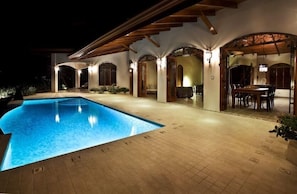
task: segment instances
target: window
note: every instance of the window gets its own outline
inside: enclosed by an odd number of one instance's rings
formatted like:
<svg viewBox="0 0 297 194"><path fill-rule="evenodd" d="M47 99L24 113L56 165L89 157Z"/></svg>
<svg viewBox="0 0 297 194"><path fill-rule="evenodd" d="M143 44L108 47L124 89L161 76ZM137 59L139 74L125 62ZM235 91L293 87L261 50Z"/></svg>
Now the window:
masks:
<svg viewBox="0 0 297 194"><path fill-rule="evenodd" d="M275 86L278 89L290 89L291 78L290 67L289 65L285 64L278 64L271 66L269 69L269 74L270 84Z"/></svg>
<svg viewBox="0 0 297 194"><path fill-rule="evenodd" d="M110 63L104 63L99 66L99 85L112 85L112 84L116 85L116 66L114 64Z"/></svg>

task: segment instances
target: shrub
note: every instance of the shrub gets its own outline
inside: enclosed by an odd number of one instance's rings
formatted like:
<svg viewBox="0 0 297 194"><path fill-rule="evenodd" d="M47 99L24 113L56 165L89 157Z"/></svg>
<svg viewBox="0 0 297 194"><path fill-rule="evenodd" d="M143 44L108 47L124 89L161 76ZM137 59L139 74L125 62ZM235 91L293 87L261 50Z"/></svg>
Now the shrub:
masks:
<svg viewBox="0 0 297 194"><path fill-rule="evenodd" d="M37 88L33 86L29 86L22 88L22 90L21 91L24 96L26 96L36 94Z"/></svg>
<svg viewBox="0 0 297 194"><path fill-rule="evenodd" d="M119 92L123 92L125 95L129 90L129 89L125 87L121 87L119 90Z"/></svg>
<svg viewBox="0 0 297 194"><path fill-rule="evenodd" d="M276 133L277 138L279 135L287 141L290 139L295 140L297 140L297 117L296 115L284 114L279 116L277 121L279 124L280 125L276 125L274 129L269 131L270 132Z"/></svg>

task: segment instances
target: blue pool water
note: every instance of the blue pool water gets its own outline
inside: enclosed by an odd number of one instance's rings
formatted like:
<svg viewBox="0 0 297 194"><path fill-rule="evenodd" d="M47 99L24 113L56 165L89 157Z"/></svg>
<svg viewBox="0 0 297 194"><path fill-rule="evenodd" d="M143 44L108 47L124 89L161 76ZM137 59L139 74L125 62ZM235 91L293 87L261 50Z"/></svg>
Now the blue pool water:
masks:
<svg viewBox="0 0 297 194"><path fill-rule="evenodd" d="M83 98L74 97L74 98L41 99L35 100L24 100L22 106L16 108L6 113L0 120L0 127L5 134L12 134L5 157L1 164L1 171L10 169L50 158L91 147L157 129L164 126L163 125L136 117L116 110Z"/></svg>

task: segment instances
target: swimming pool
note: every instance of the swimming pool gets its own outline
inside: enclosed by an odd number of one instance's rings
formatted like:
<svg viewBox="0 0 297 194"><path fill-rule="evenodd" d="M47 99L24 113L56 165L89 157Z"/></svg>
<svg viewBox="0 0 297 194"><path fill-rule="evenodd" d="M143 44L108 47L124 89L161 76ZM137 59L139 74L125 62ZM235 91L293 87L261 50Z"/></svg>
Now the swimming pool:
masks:
<svg viewBox="0 0 297 194"><path fill-rule="evenodd" d="M163 127L163 125L134 116L111 108L84 98L78 97L70 98L41 99L31 100L24 100L22 105L6 113L0 120L0 127L5 134L12 134L5 156L1 164L1 171L11 169L65 154L99 145L121 139L153 130Z"/></svg>

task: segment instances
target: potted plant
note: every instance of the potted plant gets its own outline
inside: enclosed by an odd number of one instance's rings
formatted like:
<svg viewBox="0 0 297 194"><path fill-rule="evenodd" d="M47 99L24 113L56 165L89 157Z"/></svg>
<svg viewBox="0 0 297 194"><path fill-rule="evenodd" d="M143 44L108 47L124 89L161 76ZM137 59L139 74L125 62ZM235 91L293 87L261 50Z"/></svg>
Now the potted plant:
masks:
<svg viewBox="0 0 297 194"><path fill-rule="evenodd" d="M286 159L296 165L297 165L297 116L295 115L288 114L285 114L278 116L278 121L277 119L278 125L275 126L274 129L269 131L269 132L274 133L276 133L276 137L280 136L281 137L286 141L289 141L288 148L286 152Z"/></svg>

